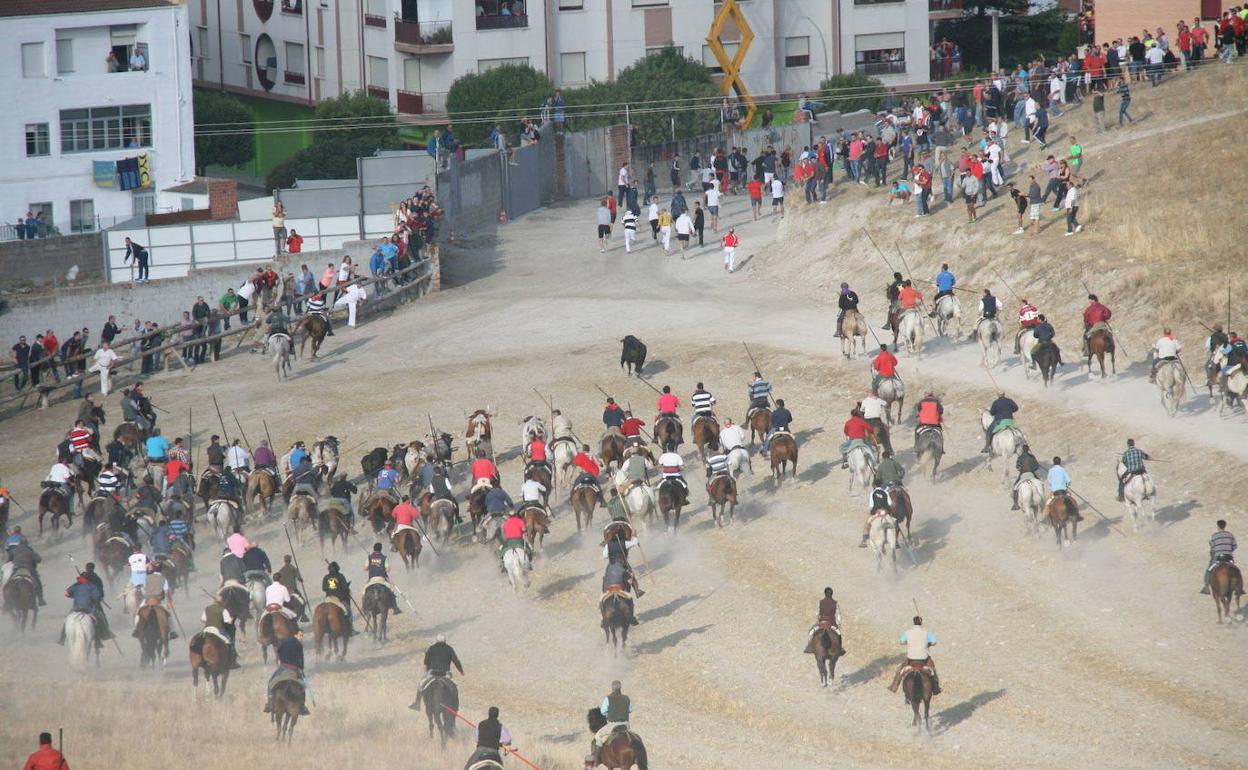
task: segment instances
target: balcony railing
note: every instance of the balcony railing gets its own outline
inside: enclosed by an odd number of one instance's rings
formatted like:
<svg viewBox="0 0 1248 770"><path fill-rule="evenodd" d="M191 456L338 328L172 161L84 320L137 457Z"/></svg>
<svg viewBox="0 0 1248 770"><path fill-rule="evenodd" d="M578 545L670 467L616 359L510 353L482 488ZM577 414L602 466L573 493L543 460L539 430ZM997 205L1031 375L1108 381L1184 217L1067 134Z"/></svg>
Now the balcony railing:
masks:
<svg viewBox="0 0 1248 770"><path fill-rule="evenodd" d="M410 53L449 53L454 50L452 30L452 23L448 21L419 22L406 20L396 17L394 31L396 48Z"/></svg>
<svg viewBox="0 0 1248 770"><path fill-rule="evenodd" d="M893 74L904 74L906 71L906 66L904 61L888 61L886 62L876 62L860 63L856 65L856 71L870 75Z"/></svg>
<svg viewBox="0 0 1248 770"><path fill-rule="evenodd" d="M476 18L476 29L481 30L486 30L520 28L528 28L528 19L527 14L513 14L511 15L478 15Z"/></svg>
<svg viewBox="0 0 1248 770"><path fill-rule="evenodd" d="M380 87L372 85L368 85L366 89L369 95L384 100L389 100L389 89L385 87Z"/></svg>
<svg viewBox="0 0 1248 770"><path fill-rule="evenodd" d="M928 0L929 12L943 12L960 11L963 6L963 0Z"/></svg>
<svg viewBox="0 0 1248 770"><path fill-rule="evenodd" d="M366 26L380 28L385 28L386 24L386 17L384 16L369 14L364 14L364 22Z"/></svg>
<svg viewBox="0 0 1248 770"><path fill-rule="evenodd" d="M398 113L412 115L424 115L445 113L446 92L425 93L396 89Z"/></svg>
<svg viewBox="0 0 1248 770"><path fill-rule="evenodd" d="M305 74L301 72L293 72L285 69L284 74L284 81L289 84L293 84L302 85L306 83Z"/></svg>

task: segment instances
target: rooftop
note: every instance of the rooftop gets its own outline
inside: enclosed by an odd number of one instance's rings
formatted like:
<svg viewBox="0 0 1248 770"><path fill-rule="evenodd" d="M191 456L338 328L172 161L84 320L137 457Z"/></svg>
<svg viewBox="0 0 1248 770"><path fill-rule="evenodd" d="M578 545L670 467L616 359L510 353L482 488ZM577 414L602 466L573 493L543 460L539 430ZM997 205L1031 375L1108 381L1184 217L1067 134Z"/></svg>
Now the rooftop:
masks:
<svg viewBox="0 0 1248 770"><path fill-rule="evenodd" d="M4 0L0 5L0 17L17 17L134 9L149 8L171 7L183 4L180 0Z"/></svg>

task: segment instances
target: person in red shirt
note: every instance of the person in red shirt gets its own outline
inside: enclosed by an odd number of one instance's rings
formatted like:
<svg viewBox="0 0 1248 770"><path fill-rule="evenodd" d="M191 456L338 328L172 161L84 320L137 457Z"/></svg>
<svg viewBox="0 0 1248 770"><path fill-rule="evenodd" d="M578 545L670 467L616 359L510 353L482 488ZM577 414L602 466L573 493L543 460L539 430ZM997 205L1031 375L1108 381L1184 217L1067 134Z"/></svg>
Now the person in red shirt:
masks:
<svg viewBox="0 0 1248 770"><path fill-rule="evenodd" d="M170 458L165 465L165 478L167 486L172 486L173 484L182 473L188 471L189 467L185 462L178 458Z"/></svg>
<svg viewBox="0 0 1248 770"><path fill-rule="evenodd" d="M1019 327L1024 330L1032 328L1039 323L1039 319L1038 308L1030 303L1025 297L1018 313L1019 317Z"/></svg>
<svg viewBox="0 0 1248 770"><path fill-rule="evenodd" d="M30 755L24 765L22 770L69 770L69 766L62 753L52 747L52 738L50 733L44 732L39 735L39 749Z"/></svg>
<svg viewBox="0 0 1248 770"><path fill-rule="evenodd" d="M625 411L625 419L620 428L621 433L626 437L636 437L640 435L641 427L647 424L640 418L632 416L631 412Z"/></svg>
<svg viewBox="0 0 1248 770"><path fill-rule="evenodd" d="M404 527L414 529L414 522L420 518L420 514L419 509L412 504L408 495L402 496L400 504L393 508L392 514L396 529Z"/></svg>
<svg viewBox="0 0 1248 770"><path fill-rule="evenodd" d="M472 491L476 491L481 486L488 486L498 484L499 474L495 464L485 456L484 450L478 449L475 453L475 459L472 464L470 470L473 481Z"/></svg>
<svg viewBox="0 0 1248 770"><path fill-rule="evenodd" d="M74 427L70 432L68 438L71 448L74 453L80 453L90 448L93 441L93 434L85 425L84 420L77 420Z"/></svg>
<svg viewBox="0 0 1248 770"><path fill-rule="evenodd" d="M293 254L300 253L304 239L301 235L300 235L292 228L286 241L288 250L289 253Z"/></svg>
<svg viewBox="0 0 1248 770"><path fill-rule="evenodd" d="M751 207L754 220L758 220L761 213L762 195L762 180L754 179L747 184L747 188L751 203Z"/></svg>
<svg viewBox="0 0 1248 770"><path fill-rule="evenodd" d="M893 354L889 352L886 344L880 344L880 351L872 362L870 367L873 371L872 380L872 393L876 394L879 383L882 379L896 377L896 367L899 361Z"/></svg>
<svg viewBox="0 0 1248 770"><path fill-rule="evenodd" d="M1112 316L1112 311L1106 306L1100 303L1095 294L1088 294L1090 303L1083 313L1084 333L1083 337L1084 343L1084 354L1087 355L1087 341L1091 331L1095 325L1108 322Z"/></svg>
<svg viewBox="0 0 1248 770"><path fill-rule="evenodd" d="M536 437L529 445L527 449L528 457L531 462L539 462L543 463L547 462L547 446L545 441L541 437Z"/></svg>
<svg viewBox="0 0 1248 770"><path fill-rule="evenodd" d="M923 296L921 292L914 288L910 280L906 280L898 293L898 300L903 311L915 308L917 304L921 301Z"/></svg>
<svg viewBox="0 0 1248 770"><path fill-rule="evenodd" d="M915 185L916 211L916 216L926 216L930 214L928 203L931 195L932 177L922 164L916 164L914 168L913 177Z"/></svg>
<svg viewBox="0 0 1248 770"><path fill-rule="evenodd" d="M847 454L854 441L866 441L868 436L875 436L875 428L863 418L860 412L855 409L851 411L850 419L844 424L843 431L846 439L841 446L842 455L841 460L842 469L848 469Z"/></svg>
<svg viewBox="0 0 1248 770"><path fill-rule="evenodd" d="M657 408L660 416L667 415L676 416L679 405L679 400L677 396L671 392L670 386L664 385L662 391L662 393L657 400Z"/></svg>
<svg viewBox="0 0 1248 770"><path fill-rule="evenodd" d="M589 453L591 448L587 444L583 444L580 451L573 457L572 464L581 470L582 474L594 477L595 482L602 469Z"/></svg>
<svg viewBox="0 0 1248 770"><path fill-rule="evenodd" d="M529 558L529 569L531 569L531 560L532 556L530 546L524 536L526 528L526 523L524 518L518 515L517 511L512 511L502 525L503 544L498 548L498 556L500 560L500 566L505 572L505 566L502 561L504 555L509 548L522 547Z"/></svg>

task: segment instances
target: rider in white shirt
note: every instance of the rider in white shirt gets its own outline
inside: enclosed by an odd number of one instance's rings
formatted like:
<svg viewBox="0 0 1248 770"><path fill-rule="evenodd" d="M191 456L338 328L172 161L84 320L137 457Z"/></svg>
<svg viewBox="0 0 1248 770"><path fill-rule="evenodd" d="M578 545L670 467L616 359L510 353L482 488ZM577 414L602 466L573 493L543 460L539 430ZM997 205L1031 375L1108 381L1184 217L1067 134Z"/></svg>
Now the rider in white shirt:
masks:
<svg viewBox="0 0 1248 770"><path fill-rule="evenodd" d="M532 479L528 479L522 484L520 492L521 498L523 502L528 502L537 503L544 508L543 495L546 491L546 487L538 481Z"/></svg>
<svg viewBox="0 0 1248 770"><path fill-rule="evenodd" d="M1162 335L1152 346L1153 358L1149 381L1153 381L1158 368L1163 362L1177 360L1182 349L1182 343L1174 337L1170 328L1165 328Z"/></svg>
<svg viewBox="0 0 1248 770"><path fill-rule="evenodd" d="M236 443L227 450L226 455L226 465L234 471L245 470L250 469L251 459L250 455L246 449Z"/></svg>
<svg viewBox="0 0 1248 770"><path fill-rule="evenodd" d="M139 587L143 586L146 580L148 560L146 555L140 550L137 550L128 557L128 562L130 570L130 582L132 586Z"/></svg>
<svg viewBox="0 0 1248 770"><path fill-rule="evenodd" d="M265 602L266 608L275 605L279 606L279 610L283 615L292 620L297 619L297 613L287 606L293 599L288 589L280 581L274 580L265 588Z"/></svg>
<svg viewBox="0 0 1248 770"><path fill-rule="evenodd" d="M738 447L744 445L746 439L746 435L742 427L736 424L730 419L725 419L724 427L721 430L719 438L725 454Z"/></svg>
<svg viewBox="0 0 1248 770"><path fill-rule="evenodd" d="M67 464L58 461L52 465L45 480L59 485L59 489L66 496L71 512L74 504L73 481L75 477L75 471L73 467Z"/></svg>

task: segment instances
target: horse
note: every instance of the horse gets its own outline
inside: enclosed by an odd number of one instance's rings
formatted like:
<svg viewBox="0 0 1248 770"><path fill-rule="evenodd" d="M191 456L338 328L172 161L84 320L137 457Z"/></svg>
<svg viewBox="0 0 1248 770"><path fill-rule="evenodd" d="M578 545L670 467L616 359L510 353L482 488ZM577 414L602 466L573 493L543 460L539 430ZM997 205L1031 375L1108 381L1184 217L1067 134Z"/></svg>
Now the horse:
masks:
<svg viewBox="0 0 1248 770"><path fill-rule="evenodd" d="M80 669L88 663L92 649L95 649L96 666L99 667L99 648L96 644L96 636L95 619L89 612L70 612L64 623L65 645L68 652L71 669Z"/></svg>
<svg viewBox="0 0 1248 770"><path fill-rule="evenodd" d="M688 494L685 487L674 478L664 478L659 484L657 489L659 509L663 516L665 524L669 533L675 534L678 528L682 509L688 502Z"/></svg>
<svg viewBox="0 0 1248 770"><path fill-rule="evenodd" d="M313 634L315 641L316 654L319 659L322 655L324 643L327 638L330 657L337 655L339 661L345 660L350 636L348 632L346 610L335 601L326 600L317 605L313 613Z"/></svg>
<svg viewBox="0 0 1248 770"><path fill-rule="evenodd" d="M464 437L469 456L474 456L476 449L480 448L488 455L492 454L492 445L491 411L488 405L486 409L476 409L468 418L468 424Z"/></svg>
<svg viewBox="0 0 1248 770"><path fill-rule="evenodd" d="M451 539L456 522L456 505L453 500L445 498L430 499L427 494L422 500L422 507L428 523L430 537L435 537L441 531L441 542L446 543Z"/></svg>
<svg viewBox="0 0 1248 770"><path fill-rule="evenodd" d="M835 669L840 656L844 654L843 644L840 635L832 629L832 624L828 621L821 621L817 628L812 634L807 650L814 654L821 681L821 686L826 687L835 682Z"/></svg>
<svg viewBox="0 0 1248 770"><path fill-rule="evenodd" d="M362 614L370 620L374 640L380 645L384 645L388 640L388 618L392 610L397 608L396 598L394 592L389 586L382 583L374 583L366 586L361 604Z"/></svg>
<svg viewBox="0 0 1248 770"><path fill-rule="evenodd" d="M599 749L595 766L604 766L609 770L630 770L635 766L640 770L648 770L648 760L646 750L639 737L627 730L619 729L611 733ZM587 719L589 730L595 735L608 723L600 708L596 707L588 710Z"/></svg>
<svg viewBox="0 0 1248 770"><path fill-rule="evenodd" d="M1069 494L1052 495L1045 506L1047 519L1055 531L1056 541L1060 549L1065 545L1070 546L1077 538L1078 523L1081 519L1075 500ZM1070 527L1070 537L1066 537L1066 529Z"/></svg>
<svg viewBox="0 0 1248 770"><path fill-rule="evenodd" d="M249 476L243 499L244 508L250 503L253 510L258 506L266 517L271 513L270 508L273 499L279 491L279 484L276 472L266 469L258 469Z"/></svg>
<svg viewBox="0 0 1248 770"><path fill-rule="evenodd" d="M981 347L981 360L984 366L990 369L994 367L1000 362L1001 354L1001 342L1004 332L1002 324L994 318L983 318L978 322L975 333Z"/></svg>
<svg viewBox="0 0 1248 770"><path fill-rule="evenodd" d="M578 533L582 531L582 515L584 519L584 526L588 527L592 520L593 514L597 506L604 503L601 491L592 485L588 484L583 484L574 487L571 492L569 502L575 514Z"/></svg>
<svg viewBox="0 0 1248 770"><path fill-rule="evenodd" d="M739 445L729 450L727 454L728 466L728 470L733 479L736 480L745 475L753 476L752 465L749 451L743 446Z"/></svg>
<svg viewBox="0 0 1248 770"><path fill-rule="evenodd" d="M769 446L769 459L775 483L779 486L783 479L787 465L791 463L791 476L796 480L796 471L798 459L798 448L794 437L788 431L779 431L772 435Z"/></svg>
<svg viewBox="0 0 1248 770"><path fill-rule="evenodd" d="M399 554L408 572L414 571L418 567L419 557L422 550L421 538L418 532L412 528L404 527L395 530L391 537L392 546Z"/></svg>
<svg viewBox="0 0 1248 770"><path fill-rule="evenodd" d="M750 409L747 415L747 420L750 426L750 446L754 447L756 436L760 439L765 438L768 432L771 428L771 410L767 407L758 407Z"/></svg>
<svg viewBox="0 0 1248 770"><path fill-rule="evenodd" d="M1049 386L1055 377L1057 369L1061 362L1061 355L1059 346L1050 340L1039 344L1029 356L1039 370L1045 387Z"/></svg>
<svg viewBox="0 0 1248 770"><path fill-rule="evenodd" d="M300 715L304 708L306 695L304 687L301 682L290 680L284 680L276 683L273 687L271 695L272 701L272 721L276 726L276 739L279 743L284 737L289 745L293 738L293 731Z"/></svg>
<svg viewBox="0 0 1248 770"><path fill-rule="evenodd" d="M312 343L311 361L316 361L320 348L328 334L330 328L327 320L319 314L308 314L300 321L295 331L301 333L301 340L298 354L303 357L304 349L310 338Z"/></svg>
<svg viewBox="0 0 1248 770"><path fill-rule="evenodd" d="M1230 607L1231 597L1235 597L1236 613L1240 613L1241 599L1244 591L1242 574L1237 566L1230 562L1222 562L1214 566L1210 575L1209 584L1218 614L1218 623L1222 624L1224 614L1228 622L1232 622L1233 618Z"/></svg>
<svg viewBox="0 0 1248 770"><path fill-rule="evenodd" d="M131 457L137 458L146 456L144 443L150 436L149 430L132 421L123 421L114 430L113 439L120 443L128 449Z"/></svg>
<svg viewBox="0 0 1248 770"><path fill-rule="evenodd" d="M666 415L658 418L655 422L653 434L655 443L659 445L664 452L675 452L683 442L683 425L678 417Z"/></svg>
<svg viewBox="0 0 1248 770"><path fill-rule="evenodd" d="M890 512L896 521L899 535L902 526L904 523L907 543L911 540L911 522L913 515L913 505L907 490L903 487L895 486L890 486L887 491L890 507Z"/></svg>
<svg viewBox="0 0 1248 770"><path fill-rule="evenodd" d="M627 510L635 517L648 519L658 513L658 502L653 488L646 483L641 483L630 488L622 497ZM627 484L627 477L621 471L616 473L614 482L617 487L622 488Z"/></svg>
<svg viewBox="0 0 1248 770"><path fill-rule="evenodd" d="M955 295L949 294L941 297L935 303L935 309L937 331L940 336L947 337L950 326L954 328L954 340L962 337L962 309L960 301Z"/></svg>
<svg viewBox="0 0 1248 770"><path fill-rule="evenodd" d="M930 674L918 664L911 664L911 669L904 674L901 685L907 704L912 705L913 715L912 727L918 728L920 717L920 704L923 708L923 725L927 732L931 733L930 720L930 704L934 691L934 685Z"/></svg>
<svg viewBox="0 0 1248 770"><path fill-rule="evenodd" d="M1240 366L1220 380L1222 391L1222 398L1219 408L1219 416L1225 415L1226 410L1238 408L1242 411L1244 402L1248 397L1248 373L1244 366Z"/></svg>
<svg viewBox="0 0 1248 770"><path fill-rule="evenodd" d="M573 464L578 448L574 440L570 438L563 438L552 441L548 446L548 460L555 470L555 478L558 485L565 488L570 486L577 472L576 468Z"/></svg>
<svg viewBox="0 0 1248 770"><path fill-rule="evenodd" d="M169 613L160 605L145 605L138 610L135 631L141 644L140 667L145 668L149 666L155 667L158 661L163 668L167 661L169 650Z"/></svg>
<svg viewBox="0 0 1248 770"><path fill-rule="evenodd" d="M730 523L734 515L737 502L737 491L735 482L730 476L720 475L709 480L707 487L710 508L715 524L720 527L724 526L726 518Z"/></svg>
<svg viewBox="0 0 1248 770"><path fill-rule="evenodd" d="M522 547L507 548L503 556L503 566L505 570L510 584L514 591L518 593L522 587L527 589L529 585L529 573L530 561L526 549Z"/></svg>
<svg viewBox="0 0 1248 770"><path fill-rule="evenodd" d="M220 698L224 695L231 668L231 660L230 649L226 642L213 633L202 632L195 635L190 641L189 658L192 671L193 687L198 689L199 671L203 668L205 684L211 683L214 697Z"/></svg>
<svg viewBox="0 0 1248 770"><path fill-rule="evenodd" d="M634 609L622 592L609 591L600 603L601 623L607 643L611 644L614 649L626 648L628 635L634 616Z"/></svg>
<svg viewBox="0 0 1248 770"><path fill-rule="evenodd" d="M922 316L919 310L912 308L902 312L897 323L897 335L894 342L899 338L908 355L914 355L920 353L924 342L924 335L922 325Z"/></svg>
<svg viewBox="0 0 1248 770"><path fill-rule="evenodd" d="M291 369L290 358L290 349L291 341L289 335L282 333L270 334L266 343L268 352L275 370L276 380L280 383L284 377L289 378L289 373Z"/></svg>
<svg viewBox="0 0 1248 770"><path fill-rule="evenodd" d="M877 561L877 572L881 571L885 557L889 557L894 573L896 569L896 557L898 526L894 516L890 515L874 516L870 524L868 540Z"/></svg>
<svg viewBox="0 0 1248 770"><path fill-rule="evenodd" d="M549 526L550 520L545 508L531 502L526 504L522 503L517 512L524 518L525 523L524 538L535 552L540 552L544 545L544 536L549 533Z"/></svg>
<svg viewBox="0 0 1248 770"><path fill-rule="evenodd" d="M1135 531L1139 531L1145 524L1156 524L1156 485L1151 475L1147 473L1134 474L1127 478L1123 486L1123 500L1132 519ZM1120 479L1126 470L1120 460L1116 467L1116 473Z"/></svg>
<svg viewBox="0 0 1248 770"><path fill-rule="evenodd" d="M308 526L315 527L318 520L316 501L314 497L304 494L293 494L288 507L288 515L292 524L301 540L303 531Z"/></svg>
<svg viewBox="0 0 1248 770"><path fill-rule="evenodd" d="M330 504L319 511L318 533L321 550L324 551L327 538L332 549L336 540L340 540L342 547L346 547L348 543L348 538L351 532L346 516L338 506Z"/></svg>
<svg viewBox="0 0 1248 770"><path fill-rule="evenodd" d="M64 516L66 529L72 526L73 513L67 497L59 488L44 488L40 495L37 508L38 518L38 531L41 536L43 532L45 515L50 515L50 524L54 532L59 532L60 526L60 518Z"/></svg>
<svg viewBox="0 0 1248 770"><path fill-rule="evenodd" d="M992 436L990 446L990 452L987 459L987 468L991 473L994 459L1001 459L1004 472L1004 483L1008 483L1010 474L1014 467L1014 459L1021 450L1022 445L1026 442L1022 432L1016 427L1011 426L997 430ZM982 411L981 416L981 423L985 432L991 427L994 421L992 417L987 411Z"/></svg>
<svg viewBox="0 0 1248 770"><path fill-rule="evenodd" d="M521 445L523 455L527 460L528 456L528 447L534 439L540 438L544 438L546 434L546 427L543 419L538 416L526 416L520 422L522 428Z"/></svg>
<svg viewBox="0 0 1248 770"><path fill-rule="evenodd" d="M857 357L857 351L860 342L863 356L867 354L867 345L866 338L870 330L864 316L857 309L848 309L840 322L841 344L841 352L845 358L850 359Z"/></svg>
<svg viewBox="0 0 1248 770"><path fill-rule="evenodd" d="M385 531L393 524L393 516L392 512L397 503L393 498L382 494L375 494L364 502L361 512L371 525L375 534Z"/></svg>
<svg viewBox="0 0 1248 770"><path fill-rule="evenodd" d="M930 466L930 480L935 481L939 465L944 453L943 431L939 426L931 425L921 425L916 429L915 438L915 452L919 468Z"/></svg>
<svg viewBox="0 0 1248 770"><path fill-rule="evenodd" d="M1104 358L1107 353L1111 360L1111 370L1116 376L1115 341L1112 332L1107 329L1097 329L1088 336L1086 342L1088 375L1092 376L1092 360L1094 356L1098 360L1102 380L1106 377L1104 366Z"/></svg>
<svg viewBox="0 0 1248 770"><path fill-rule="evenodd" d="M707 448L719 446L720 425L713 415L699 415L694 417L691 426L692 439L698 450L700 458L705 461Z"/></svg>
<svg viewBox="0 0 1248 770"><path fill-rule="evenodd" d="M261 647L263 661L267 664L268 648L273 647L275 654L280 643L293 635L298 629L297 623L279 610L265 612L259 619L257 625L257 640Z"/></svg>
<svg viewBox="0 0 1248 770"><path fill-rule="evenodd" d="M94 549L95 559L100 565L110 585L119 576L129 571L128 560L131 550L131 545L125 539L114 533L110 533L105 529L99 532Z"/></svg>
<svg viewBox="0 0 1248 770"><path fill-rule="evenodd" d="M206 517L212 522L215 532L222 534L233 532L235 528L240 528L243 522L242 505L230 499L220 498L210 501L206 511Z"/></svg>
<svg viewBox="0 0 1248 770"><path fill-rule="evenodd" d="M93 497L84 510L82 518L82 535L84 539L93 532L99 523L108 521L122 507L112 495L101 495Z"/></svg>
<svg viewBox="0 0 1248 770"><path fill-rule="evenodd" d="M543 488L542 495L544 503L548 503L549 498L553 485L553 475L551 467L548 462L530 461L526 463L524 471L524 479L537 481Z"/></svg>
<svg viewBox="0 0 1248 770"><path fill-rule="evenodd" d="M626 445L626 438L618 432L607 432L600 441L600 454L604 468L610 470L613 464L617 468L621 465Z"/></svg>
<svg viewBox="0 0 1248 770"><path fill-rule="evenodd" d="M24 635L28 620L32 631L36 628L39 609L33 577L23 572L11 576L4 586L3 591L3 608L11 615L18 626L19 632Z"/></svg>
<svg viewBox="0 0 1248 770"><path fill-rule="evenodd" d="M227 586L223 586L219 592L220 602L224 608L234 618L239 640L246 642L246 627L252 616L252 611L250 595L246 586L232 584Z"/></svg>
<svg viewBox="0 0 1248 770"><path fill-rule="evenodd" d="M884 412L887 424L900 423L903 417L905 390L904 382L898 377L882 377L876 389L878 397L887 403ZM895 402L897 409L897 415L895 421L892 414L892 407Z"/></svg>
<svg viewBox="0 0 1248 770"><path fill-rule="evenodd" d="M1161 362L1155 371L1154 380L1160 392L1161 401L1166 412L1170 417L1175 417L1180 406L1186 398L1186 392L1185 388L1187 377L1180 360L1176 359Z"/></svg>
<svg viewBox="0 0 1248 770"><path fill-rule="evenodd" d="M1016 484L1015 489L1018 505L1023 513L1027 528L1028 534L1034 532L1039 523L1039 518L1045 502L1044 489L1043 483L1033 473L1024 473Z"/></svg>
<svg viewBox="0 0 1248 770"><path fill-rule="evenodd" d="M1019 358L1019 365L1023 367L1025 378L1029 380L1038 370L1031 353L1032 349L1037 343L1034 333L1030 327L1024 327L1015 332L1015 343L1014 352Z"/></svg>
<svg viewBox="0 0 1248 770"><path fill-rule="evenodd" d="M647 354L647 347L638 338L630 334L621 339L622 347L620 359L620 366L630 375L634 374L640 378Z"/></svg>
<svg viewBox="0 0 1248 770"><path fill-rule="evenodd" d="M375 478L390 456L390 450L385 447L375 447L361 458L360 462L363 475L371 481Z"/></svg>
<svg viewBox="0 0 1248 770"><path fill-rule="evenodd" d="M452 711L458 711L459 707L458 689L448 675L443 677L434 677L419 694L427 719L430 738L432 738L436 727L440 737L441 746L445 749L448 739L454 738L456 718Z"/></svg>
<svg viewBox="0 0 1248 770"><path fill-rule="evenodd" d="M860 489L866 491L873 481L877 464L876 455L864 445L857 445L849 448L846 459L850 472L849 493L852 494L856 480Z"/></svg>
<svg viewBox="0 0 1248 770"><path fill-rule="evenodd" d="M328 486L333 480L339 464L339 440L334 435L329 435L321 439L315 440L310 449L309 454L313 467L321 481Z"/></svg>

